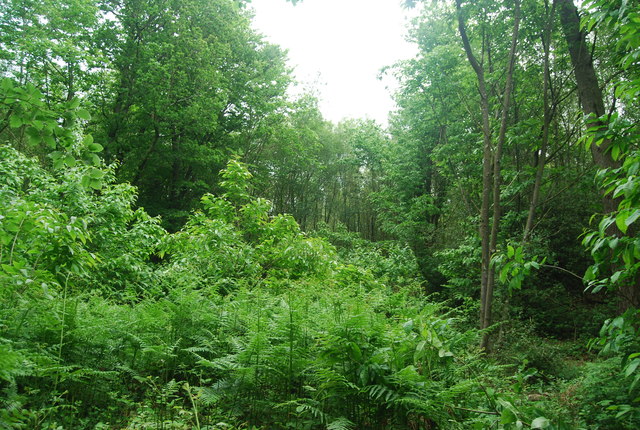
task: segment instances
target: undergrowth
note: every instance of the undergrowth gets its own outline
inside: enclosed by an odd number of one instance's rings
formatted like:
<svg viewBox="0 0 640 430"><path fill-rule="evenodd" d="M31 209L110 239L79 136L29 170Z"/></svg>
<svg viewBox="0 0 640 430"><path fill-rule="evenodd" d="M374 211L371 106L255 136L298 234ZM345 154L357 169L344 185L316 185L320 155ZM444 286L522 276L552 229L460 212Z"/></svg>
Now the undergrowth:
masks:
<svg viewBox="0 0 640 430"><path fill-rule="evenodd" d="M340 232L305 235L292 217L273 213L270 202L250 196L251 174L243 163L232 159L222 173L223 194L203 196L200 210L192 214L183 229L170 235L142 209L135 210L136 189L114 181L114 166L105 166L91 156L86 164L81 158L100 149L76 129L75 140L57 154L52 165L30 158L10 146L0 145L0 427L6 429L342 429L597 428L633 428L639 421L634 399L624 392L625 381L615 377L616 359L591 364L579 375L567 372L555 346L533 347L535 334L527 331L506 332L513 341L509 360L489 358L476 348L480 334L469 322L475 305L452 309L426 296L416 261L407 247L391 242L372 244ZM578 403L598 405L591 411ZM51 128L59 127L51 116Z"/></svg>

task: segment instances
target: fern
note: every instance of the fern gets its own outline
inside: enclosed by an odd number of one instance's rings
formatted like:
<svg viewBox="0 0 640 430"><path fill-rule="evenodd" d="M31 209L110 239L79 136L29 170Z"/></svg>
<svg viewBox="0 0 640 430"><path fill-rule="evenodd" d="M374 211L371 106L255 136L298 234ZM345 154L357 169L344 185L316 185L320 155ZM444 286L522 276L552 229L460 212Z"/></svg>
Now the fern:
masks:
<svg viewBox="0 0 640 430"><path fill-rule="evenodd" d="M372 385L365 387L361 390L365 393L373 400L378 402L382 400L389 405L395 401L399 396L399 395L395 390L390 387L383 385Z"/></svg>
<svg viewBox="0 0 640 430"><path fill-rule="evenodd" d="M0 364L0 379L10 383L13 383L17 375L24 374L23 366L24 358L19 352L13 351L9 345L5 343L7 339L0 339Z"/></svg>
<svg viewBox="0 0 640 430"><path fill-rule="evenodd" d="M336 419L327 424L326 429L329 430L353 430L356 426L354 423L347 419L343 417L340 417Z"/></svg>
<svg viewBox="0 0 640 430"><path fill-rule="evenodd" d="M294 401L297 405L296 412L302 414L309 414L317 421L322 424L326 424L328 421L328 416L318 407L317 402L314 402L308 399L304 399L306 400Z"/></svg>

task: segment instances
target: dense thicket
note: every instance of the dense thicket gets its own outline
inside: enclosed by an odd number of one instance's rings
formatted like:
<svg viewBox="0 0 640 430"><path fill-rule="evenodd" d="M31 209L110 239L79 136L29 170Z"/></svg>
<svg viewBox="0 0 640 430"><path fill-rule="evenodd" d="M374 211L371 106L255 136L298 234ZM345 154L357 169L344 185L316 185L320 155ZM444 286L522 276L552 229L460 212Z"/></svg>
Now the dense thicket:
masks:
<svg viewBox="0 0 640 430"><path fill-rule="evenodd" d="M396 429L539 428L635 429L640 425L638 324L640 248L636 223L640 215L638 133L640 82L640 9L624 1L591 0L578 7L571 0L427 2L409 32L420 54L388 69L401 82L389 128L357 118L333 124L323 119L313 95L288 96L293 81L282 49L265 41L251 26L251 14L245 1L219 0L57 0L53 1L3 0L0 7L0 428L199 428Z"/></svg>

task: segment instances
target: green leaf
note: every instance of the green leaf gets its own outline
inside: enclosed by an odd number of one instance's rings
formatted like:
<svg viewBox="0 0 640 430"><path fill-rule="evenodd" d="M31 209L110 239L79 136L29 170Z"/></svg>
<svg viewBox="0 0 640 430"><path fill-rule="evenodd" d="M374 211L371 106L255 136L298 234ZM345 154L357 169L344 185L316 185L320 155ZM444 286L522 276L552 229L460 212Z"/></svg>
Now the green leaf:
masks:
<svg viewBox="0 0 640 430"><path fill-rule="evenodd" d="M29 144L34 145L39 145L42 140L42 138L39 131L35 128L30 126L25 131Z"/></svg>
<svg viewBox="0 0 640 430"><path fill-rule="evenodd" d="M55 149L57 145L56 144L56 140L53 138L54 137L49 135L44 137L43 140L48 147L52 149Z"/></svg>
<svg viewBox="0 0 640 430"><path fill-rule="evenodd" d="M70 167L72 167L76 165L76 159L70 154L66 154L64 157L64 164L65 164Z"/></svg>
<svg viewBox="0 0 640 430"><path fill-rule="evenodd" d="M100 190L102 187L102 182L100 179L96 179L92 178L90 181L90 187L96 190Z"/></svg>
<svg viewBox="0 0 640 430"><path fill-rule="evenodd" d="M548 428L551 424L549 420L547 418L543 417L536 417L531 424L531 428L534 429L541 429Z"/></svg>
<svg viewBox="0 0 640 430"><path fill-rule="evenodd" d="M89 121L91 118L89 111L83 108L76 110L76 116L81 119Z"/></svg>
<svg viewBox="0 0 640 430"><path fill-rule="evenodd" d="M440 348L438 354L440 358L449 357L453 357L454 355L452 352L444 349Z"/></svg>
<svg viewBox="0 0 640 430"><path fill-rule="evenodd" d="M524 261L523 254L523 248L520 246L515 249L515 255L514 257L515 261L519 262L523 262Z"/></svg>
<svg viewBox="0 0 640 430"><path fill-rule="evenodd" d="M83 141L82 140L83 145L88 146L92 144L93 144L94 140L92 135L89 134L84 136Z"/></svg>
<svg viewBox="0 0 640 430"><path fill-rule="evenodd" d="M625 320L623 316L621 316L614 318L611 322L611 326L615 328L623 328L624 324L625 324Z"/></svg>
<svg viewBox="0 0 640 430"><path fill-rule="evenodd" d="M627 229L628 229L628 225L626 221L628 217L629 216L627 211L620 211L616 216L616 217L615 221L618 228L622 233L626 233Z"/></svg>
<svg viewBox="0 0 640 430"><path fill-rule="evenodd" d="M618 160L620 156L620 146L618 145L613 145L611 151L611 155L614 160Z"/></svg>
<svg viewBox="0 0 640 430"><path fill-rule="evenodd" d="M625 375L626 377L630 376L633 372L635 372L638 367L640 364L640 359L634 359L626 366L625 371Z"/></svg>
<svg viewBox="0 0 640 430"><path fill-rule="evenodd" d="M87 145L87 149L91 152L95 153L100 152L103 150L103 146L100 144L96 143L92 143L89 145Z"/></svg>
<svg viewBox="0 0 640 430"><path fill-rule="evenodd" d="M99 166L100 164L100 158L94 153L86 153L82 155L84 159L87 165Z"/></svg>
<svg viewBox="0 0 640 430"><path fill-rule="evenodd" d="M11 128L18 128L22 126L23 125L23 121L22 118L16 115L12 115L9 122Z"/></svg>
<svg viewBox="0 0 640 430"><path fill-rule="evenodd" d="M93 168L89 169L89 176L94 179L101 179L103 176L104 178L104 172L101 170L96 168Z"/></svg>
<svg viewBox="0 0 640 430"><path fill-rule="evenodd" d="M9 91L12 89L13 89L13 84L12 80L7 78L2 78L4 79L0 80L0 89L1 89L8 92Z"/></svg>
<svg viewBox="0 0 640 430"><path fill-rule="evenodd" d="M617 419L630 412L631 410L630 406L628 405L621 405L620 407L620 411L615 415L616 419Z"/></svg>
<svg viewBox="0 0 640 430"><path fill-rule="evenodd" d="M634 380L630 386L629 387L629 393L631 393L637 384L640 380L640 374L638 374L634 379ZM640 401L640 398L637 398L633 401L636 402Z"/></svg>
<svg viewBox="0 0 640 430"><path fill-rule="evenodd" d="M499 281L504 283L507 279L509 274L509 272L513 264L514 263L510 262L506 264L505 265L501 270L499 276Z"/></svg>
<svg viewBox="0 0 640 430"><path fill-rule="evenodd" d="M633 211L631 215L629 215L625 221L626 226L629 226L640 217L640 210L638 209L637 209Z"/></svg>
<svg viewBox="0 0 640 430"><path fill-rule="evenodd" d="M70 108L68 109L75 109L79 107L80 103L80 99L76 97L74 97L69 103L68 107Z"/></svg>
<svg viewBox="0 0 640 430"><path fill-rule="evenodd" d="M613 249L617 248L617 247L619 243L619 238L614 238L610 240L609 239L608 244L609 248Z"/></svg>
<svg viewBox="0 0 640 430"><path fill-rule="evenodd" d="M513 411L509 408L506 408L502 410L500 421L501 424L508 424L513 423L517 421L517 417Z"/></svg>
<svg viewBox="0 0 640 430"><path fill-rule="evenodd" d="M362 353L361 350L357 344L353 342L351 342L349 346L349 348L351 352L351 357L356 361L361 361L362 357Z"/></svg>
<svg viewBox="0 0 640 430"><path fill-rule="evenodd" d="M51 153L50 152L49 156L53 161L54 168L57 169L62 168L64 164L64 157L63 159L64 154L59 151L55 151Z"/></svg>

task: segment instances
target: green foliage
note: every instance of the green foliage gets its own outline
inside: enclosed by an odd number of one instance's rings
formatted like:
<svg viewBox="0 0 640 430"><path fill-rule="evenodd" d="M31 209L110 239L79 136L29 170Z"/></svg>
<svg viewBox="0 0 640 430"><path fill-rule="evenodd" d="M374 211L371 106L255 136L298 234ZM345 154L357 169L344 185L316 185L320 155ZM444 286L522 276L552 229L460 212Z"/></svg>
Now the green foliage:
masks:
<svg viewBox="0 0 640 430"><path fill-rule="evenodd" d="M600 125L592 128L586 140L586 145L599 145L606 140L611 141L611 155L614 160L621 162L619 167L601 170L597 176L598 182L605 194L610 195L616 202L618 208L600 218L597 231L587 232L582 243L591 251L595 264L590 267L585 276L594 292L606 287L611 289L620 288L632 291L637 278L639 250L635 236L636 227L634 223L640 216L640 197L638 175L640 168L640 157L633 119L616 113L598 119ZM608 28L621 37L616 47L619 51L617 57L621 70L629 74L624 78L619 80L615 96L623 98L629 109L633 109L633 104L640 87L640 76L631 65L636 61L640 51L640 22L637 5L627 7L627 2L605 3L593 0L588 3L591 15L582 22L590 29L597 24ZM632 296L626 298L632 305L637 301Z"/></svg>
<svg viewBox="0 0 640 430"><path fill-rule="evenodd" d="M562 343L551 339L540 338L531 322L520 322L515 320L501 328L501 334L496 347L498 353L504 363L515 367L519 366L521 371L525 374L529 383L546 382L557 380L571 380L578 376L574 364L569 361L571 353Z"/></svg>
<svg viewBox="0 0 640 430"><path fill-rule="evenodd" d="M637 428L640 422L640 410L637 404L637 390L630 393L628 379L620 377L619 369L621 364L619 358L610 358L601 362L585 364L584 375L576 389L576 400L578 404L578 413L582 420L589 428L600 429L614 428L627 429Z"/></svg>
<svg viewBox="0 0 640 430"><path fill-rule="evenodd" d="M311 276L326 276L335 264L332 249L327 243L319 239L305 237L293 217L282 215L270 216L271 204L263 199L250 199L248 195L250 174L246 165L232 159L221 173L225 191L224 198L206 194L202 200L204 211L195 213L181 231L169 237L162 252L170 254L170 263L166 270L172 284L206 288L211 291L227 294L241 285L249 285L274 279L295 279Z"/></svg>
<svg viewBox="0 0 640 430"><path fill-rule="evenodd" d="M617 207L602 216L595 218L599 221L597 230L586 232L582 242L590 252L595 262L584 275L591 292L606 290L618 292L621 309L626 310L623 314L605 321L598 338L592 341L592 346L599 347L601 355L614 357L593 366L585 379L585 389L593 389L592 393L585 392L582 396L592 396L589 400L598 405L597 410L584 414L599 427L634 428L638 426L638 380L640 382L637 326L638 320L638 274L640 256L636 222L640 215L640 199L638 173L640 166L636 128L633 115L640 86L640 78L635 67L640 51L640 23L638 6L620 2L603 2L594 0L587 3L590 13L582 22L589 30L597 26L611 32L618 39L614 51L614 58L624 76L616 79L615 96L621 99L631 114L613 113L598 119L598 126L592 127L586 140L586 145L600 145L605 141L610 142L612 157L619 165L598 172L597 180L604 193L612 197Z"/></svg>
<svg viewBox="0 0 640 430"><path fill-rule="evenodd" d="M111 23L104 15L106 5L90 0L56 0L44 2L25 0L7 0L0 7L0 25L3 29L0 39L0 69L3 77L9 76L24 84L29 83L41 89L44 93L47 103L57 103L71 100L75 95L89 92L100 87L100 81L105 78L104 69L106 59L99 47L104 41L103 32ZM82 119L89 120L89 115L86 110L81 112Z"/></svg>
<svg viewBox="0 0 640 430"><path fill-rule="evenodd" d="M237 205L244 203L248 200L249 196L248 192L249 182L252 176L246 167L236 160L231 160L227 165L225 170L221 172L221 176L224 180L219 184L224 191L224 197L231 202Z"/></svg>
<svg viewBox="0 0 640 430"><path fill-rule="evenodd" d="M630 69L640 58L640 7L632 2L622 1L607 2L600 0L591 0L585 3L590 13L583 18L582 24L586 29L591 30L598 26L613 31L616 37L616 43L615 47L618 52L620 64L623 69ZM622 95L630 101L638 95L637 91L640 84L637 80L624 83L615 91L618 96Z"/></svg>
<svg viewBox="0 0 640 430"><path fill-rule="evenodd" d="M97 135L106 137L106 160L120 162L119 178L130 181L139 188L140 202L150 213L162 215L164 224L174 232L184 224L190 211L197 206L202 195L218 188L217 172L222 169L231 154L252 152L270 132L272 125L281 119L281 113L287 105L285 92L290 80L285 64L285 54L279 47L269 44L251 28L249 18L243 2L228 0L205 1L197 0L163 3L136 0L128 2L107 2L113 24L105 36L109 38L105 48L112 72L104 99L95 100L100 110L95 122Z"/></svg>
<svg viewBox="0 0 640 430"><path fill-rule="evenodd" d="M578 337L590 331L602 308L578 300L574 283L546 271L544 255L556 267L581 267L585 258L572 241L598 196L584 179L591 171L583 149L571 144L578 134L565 54L554 30L546 44L555 52L548 71L541 62L540 33L554 14L541 2L527 3L513 103L503 158L502 213L493 264L497 274L496 309L505 321L497 326L496 356L487 356L476 348L480 334L475 328L480 262L476 225L480 192L481 127L474 76L463 60L450 3L427 8L411 32L421 54L395 67L401 83L389 132L371 121L349 120L335 126L323 120L316 98L306 95L292 101L285 96L290 79L283 51L252 31L244 1L223 0L170 2L81 0L44 2L13 0L0 5L0 74L0 99L0 428L199 428L395 429L462 428L638 428L638 313L633 310L607 321L592 346L602 349L603 359L576 369L574 346L537 337L542 332ZM621 167L599 173L600 185L620 202L583 241L596 262L587 274L593 290L632 291L638 274L637 110L638 10L628 2L593 2L584 21L618 39L609 56L596 59L614 72L618 104L585 139L593 146L612 139L611 154ZM475 49L484 48L490 104L497 105L508 46L502 36L511 18L502 2L462 3ZM544 166L538 206L528 209L538 166ZM553 89L549 107L540 100L540 87L547 78ZM549 144L544 151L539 140L548 112ZM533 234L521 237L529 213L536 215Z"/></svg>
<svg viewBox="0 0 640 430"><path fill-rule="evenodd" d="M590 250L595 262L586 273L585 278L589 283L593 292L599 292L603 287L618 288L626 284L633 284L637 276L640 253L635 236L632 232L636 227L632 225L640 215L638 196L638 170L640 166L640 157L634 152L625 157L623 165L619 168L600 172L599 178L606 193L611 195L619 201L617 210L602 217L598 225L598 230L587 233L584 237L583 244ZM623 235L616 235L611 232L617 228Z"/></svg>
<svg viewBox="0 0 640 430"><path fill-rule="evenodd" d="M492 422L464 410L485 409L508 425L533 413L508 400L511 387L500 383L502 369L488 364L470 346L478 332L459 330L459 322L441 307L415 294L417 266L406 248L386 243L371 245L344 232L331 237L342 245L345 262L324 239L307 237L290 216L270 215L271 206L266 200L248 197L248 168L234 159L223 173L228 196L205 195L201 211L194 213L181 231L167 235L144 211L131 209L136 192L127 185L113 183L113 173L106 167L100 191L81 187L83 166L48 171L11 148L4 147L1 168L12 180L3 185L3 227L2 280L12 288L3 290L1 319L2 389L7 397L1 423L8 428L111 428L197 428L252 425L262 428L376 428L405 428L417 425L446 425L453 420L462 426ZM484 384L495 385L488 396Z"/></svg>
<svg viewBox="0 0 640 430"><path fill-rule="evenodd" d="M337 248L338 254L342 261L347 264L355 270L359 270L365 273L369 272L377 280L393 288L408 287L412 284L418 284L422 281L415 255L409 247L397 241L381 241L373 242L363 239L356 233L349 233L344 225L340 225L332 231L325 225L321 225L314 233L325 238Z"/></svg>
<svg viewBox="0 0 640 430"><path fill-rule="evenodd" d="M538 269L545 264L546 257L538 261L540 257L536 256L525 259L524 250L523 246L515 246L508 244L506 248L506 253L495 253L492 257L491 263L495 268L500 282L507 285L509 294L513 294L513 292L521 289L523 281L528 277L533 269Z"/></svg>
<svg viewBox="0 0 640 430"><path fill-rule="evenodd" d="M470 297L475 297L477 294L476 287L478 283L480 275L479 267L480 261L480 250L476 242L475 238L468 238L455 248L449 248L438 252L436 255L440 263L438 269L447 280L445 286L454 292L453 296L457 298Z"/></svg>
<svg viewBox="0 0 640 430"><path fill-rule="evenodd" d="M0 83L0 114L3 118L0 124L4 139L21 148L29 146L32 152L43 154L42 149L36 151L36 147L44 147L55 169L67 167L71 168L79 164L97 167L102 163L96 153L102 152L102 145L96 143L90 135L78 138L78 122L89 119L87 111L80 107L80 100L76 98L53 105L46 102L42 93L31 84L21 87L9 78L1 78ZM103 173L97 168L85 169L82 181L84 187L99 189Z"/></svg>

